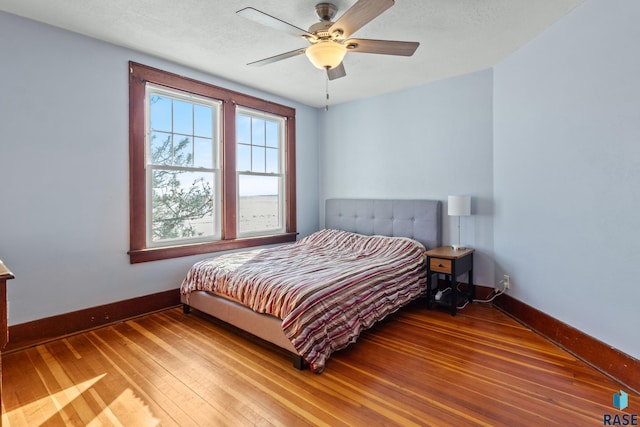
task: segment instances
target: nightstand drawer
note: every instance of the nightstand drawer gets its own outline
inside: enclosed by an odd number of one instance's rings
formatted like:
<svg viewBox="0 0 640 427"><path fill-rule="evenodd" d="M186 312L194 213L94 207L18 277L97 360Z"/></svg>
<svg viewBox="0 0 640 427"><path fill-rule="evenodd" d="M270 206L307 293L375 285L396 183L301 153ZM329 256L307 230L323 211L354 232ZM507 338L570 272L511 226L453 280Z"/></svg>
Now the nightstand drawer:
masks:
<svg viewBox="0 0 640 427"><path fill-rule="evenodd" d="M451 265L452 267L452 261L448 259L434 258L430 258L429 270L437 272L451 274L452 270Z"/></svg>

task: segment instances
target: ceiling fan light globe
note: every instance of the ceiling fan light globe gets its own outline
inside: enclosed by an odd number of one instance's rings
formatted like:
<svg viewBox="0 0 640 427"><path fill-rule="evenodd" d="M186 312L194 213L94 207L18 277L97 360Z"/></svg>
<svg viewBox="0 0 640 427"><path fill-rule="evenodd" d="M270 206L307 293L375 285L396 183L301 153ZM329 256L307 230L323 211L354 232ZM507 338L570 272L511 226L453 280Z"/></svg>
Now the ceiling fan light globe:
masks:
<svg viewBox="0 0 640 427"><path fill-rule="evenodd" d="M346 45L331 41L320 41L311 45L305 50L305 54L315 67L322 69L332 69L340 65L347 51Z"/></svg>

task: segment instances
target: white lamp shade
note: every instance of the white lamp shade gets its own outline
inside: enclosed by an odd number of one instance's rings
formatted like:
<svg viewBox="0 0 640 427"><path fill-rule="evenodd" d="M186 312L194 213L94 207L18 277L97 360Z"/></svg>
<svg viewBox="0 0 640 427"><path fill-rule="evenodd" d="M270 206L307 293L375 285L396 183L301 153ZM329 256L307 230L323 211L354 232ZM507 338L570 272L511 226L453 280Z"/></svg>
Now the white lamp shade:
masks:
<svg viewBox="0 0 640 427"><path fill-rule="evenodd" d="M331 69L339 65L346 54L346 46L334 41L320 41L309 46L305 51L305 53L314 66L321 69Z"/></svg>
<svg viewBox="0 0 640 427"><path fill-rule="evenodd" d="M470 196L448 196L448 216L469 216L471 213L471 209Z"/></svg>

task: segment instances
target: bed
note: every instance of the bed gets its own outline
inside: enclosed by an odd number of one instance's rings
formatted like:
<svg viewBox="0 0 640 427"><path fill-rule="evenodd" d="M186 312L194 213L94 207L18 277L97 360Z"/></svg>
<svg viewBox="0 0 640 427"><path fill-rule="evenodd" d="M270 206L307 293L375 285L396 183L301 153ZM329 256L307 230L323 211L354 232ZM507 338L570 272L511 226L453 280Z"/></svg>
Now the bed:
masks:
<svg viewBox="0 0 640 427"><path fill-rule="evenodd" d="M356 341L361 332L426 292L426 270L424 266L424 251L441 245L441 201L426 200L328 199L325 204L325 228L290 245L244 251L199 261L190 268L181 286L181 299L185 313L195 308L287 350L294 355L294 365L301 370L307 363L316 374L322 372L330 354Z"/></svg>

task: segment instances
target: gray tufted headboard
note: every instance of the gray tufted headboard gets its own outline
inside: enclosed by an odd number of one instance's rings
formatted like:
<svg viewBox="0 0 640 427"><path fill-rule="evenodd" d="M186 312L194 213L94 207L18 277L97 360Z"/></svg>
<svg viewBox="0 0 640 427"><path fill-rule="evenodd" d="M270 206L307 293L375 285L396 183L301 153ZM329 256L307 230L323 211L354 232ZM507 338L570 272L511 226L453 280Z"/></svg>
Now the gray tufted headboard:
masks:
<svg viewBox="0 0 640 427"><path fill-rule="evenodd" d="M366 235L381 235L412 238L422 243L429 249L441 246L442 240L442 202L437 200L393 200L371 199L327 199L325 206L325 228L344 230Z"/></svg>

